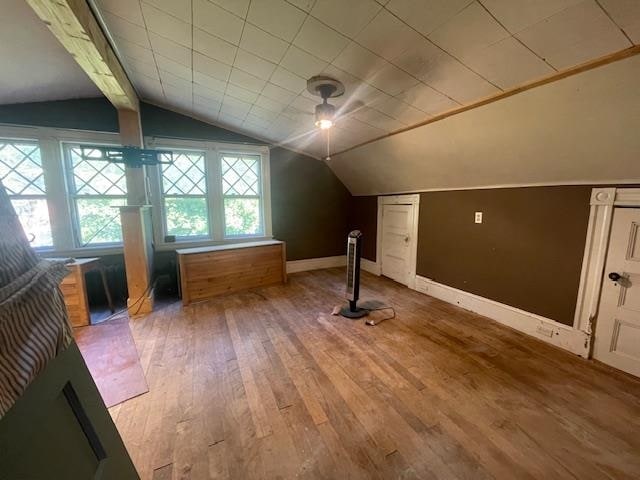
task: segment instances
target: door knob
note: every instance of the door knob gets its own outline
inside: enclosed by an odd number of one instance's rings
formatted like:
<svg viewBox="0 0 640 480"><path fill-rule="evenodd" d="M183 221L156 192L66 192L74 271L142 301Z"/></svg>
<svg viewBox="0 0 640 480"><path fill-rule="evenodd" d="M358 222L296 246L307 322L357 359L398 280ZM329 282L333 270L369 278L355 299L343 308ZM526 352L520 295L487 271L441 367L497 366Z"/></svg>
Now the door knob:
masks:
<svg viewBox="0 0 640 480"><path fill-rule="evenodd" d="M404 241L406 242L404 243L409 243L409 236L405 236Z"/></svg>
<svg viewBox="0 0 640 480"><path fill-rule="evenodd" d="M619 281L622 277L619 273L616 272L612 272L608 274L608 278L613 281L615 282Z"/></svg>

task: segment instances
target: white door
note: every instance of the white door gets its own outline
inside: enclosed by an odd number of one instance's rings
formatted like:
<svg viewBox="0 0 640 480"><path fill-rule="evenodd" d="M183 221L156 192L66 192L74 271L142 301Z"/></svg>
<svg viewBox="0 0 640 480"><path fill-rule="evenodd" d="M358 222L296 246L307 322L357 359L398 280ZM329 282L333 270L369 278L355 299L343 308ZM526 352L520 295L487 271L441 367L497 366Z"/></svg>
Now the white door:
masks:
<svg viewBox="0 0 640 480"><path fill-rule="evenodd" d="M414 205L398 204L391 205L383 205L382 226L382 258L381 271L382 275L386 276L403 284L408 285L409 281L409 273L412 269L411 260L412 233L414 217Z"/></svg>
<svg viewBox="0 0 640 480"><path fill-rule="evenodd" d="M615 208L605 270L599 313L597 317L594 354L595 358L614 367L640 377L640 209L624 208Z"/></svg>

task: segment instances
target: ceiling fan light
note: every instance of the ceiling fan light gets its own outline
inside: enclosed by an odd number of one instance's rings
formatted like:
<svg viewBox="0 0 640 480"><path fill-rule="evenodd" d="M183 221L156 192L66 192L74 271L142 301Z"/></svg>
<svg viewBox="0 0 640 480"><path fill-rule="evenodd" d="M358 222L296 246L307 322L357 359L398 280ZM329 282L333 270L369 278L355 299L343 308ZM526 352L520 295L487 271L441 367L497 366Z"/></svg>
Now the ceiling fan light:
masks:
<svg viewBox="0 0 640 480"><path fill-rule="evenodd" d="M327 129L333 127L333 120L335 113L335 106L328 104L325 99L325 103L320 104L315 107L315 119L316 117L315 125L321 129Z"/></svg>

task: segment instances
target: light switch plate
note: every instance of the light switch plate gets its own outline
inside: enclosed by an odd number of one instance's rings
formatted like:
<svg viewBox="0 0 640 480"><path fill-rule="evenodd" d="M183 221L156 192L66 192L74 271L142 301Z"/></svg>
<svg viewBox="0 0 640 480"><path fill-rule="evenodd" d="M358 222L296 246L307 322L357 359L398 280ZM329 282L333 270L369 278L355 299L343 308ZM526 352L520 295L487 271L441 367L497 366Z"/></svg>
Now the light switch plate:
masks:
<svg viewBox="0 0 640 480"><path fill-rule="evenodd" d="M480 224L483 222L483 212L475 212L475 223Z"/></svg>

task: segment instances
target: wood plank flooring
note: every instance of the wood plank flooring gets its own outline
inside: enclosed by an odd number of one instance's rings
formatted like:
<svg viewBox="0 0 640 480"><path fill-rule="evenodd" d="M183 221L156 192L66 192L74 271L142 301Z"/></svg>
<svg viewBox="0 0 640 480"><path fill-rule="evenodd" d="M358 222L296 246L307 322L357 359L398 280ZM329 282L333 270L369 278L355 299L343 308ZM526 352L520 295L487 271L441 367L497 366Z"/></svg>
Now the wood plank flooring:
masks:
<svg viewBox="0 0 640 480"><path fill-rule="evenodd" d="M359 479L640 479L640 381L595 362L586 361L469 312L408 289L389 280L363 273L362 299L379 299L395 307L396 317L373 327L329 314L343 297L344 268L292 274L288 284L266 287L184 307L177 303L131 323L150 391L109 410L143 479L287 479L292 478Z"/></svg>

